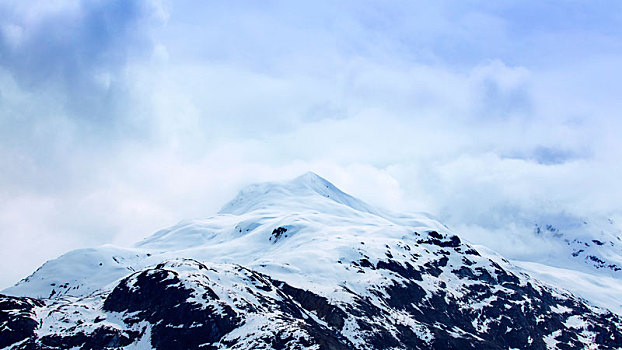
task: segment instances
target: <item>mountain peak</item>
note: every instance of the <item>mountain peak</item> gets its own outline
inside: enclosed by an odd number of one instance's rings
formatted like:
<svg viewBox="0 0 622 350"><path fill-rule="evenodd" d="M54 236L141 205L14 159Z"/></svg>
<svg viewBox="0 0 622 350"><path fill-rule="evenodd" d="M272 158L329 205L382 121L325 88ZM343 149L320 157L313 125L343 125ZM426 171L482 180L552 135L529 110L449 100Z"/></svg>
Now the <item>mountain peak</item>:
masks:
<svg viewBox="0 0 622 350"><path fill-rule="evenodd" d="M305 188L310 190L325 197L332 197L348 195L342 191L327 180L313 172L310 171L306 173L297 177L291 180L286 183L291 186Z"/></svg>
<svg viewBox="0 0 622 350"><path fill-rule="evenodd" d="M309 171L292 180L292 182L307 183L314 183L319 182L330 183L325 179L314 172L310 171Z"/></svg>
<svg viewBox="0 0 622 350"><path fill-rule="evenodd" d="M326 179L311 171L309 171L287 182L291 184L296 184L302 186L306 186L311 188L319 186L333 189L341 192L339 189Z"/></svg>
<svg viewBox="0 0 622 350"><path fill-rule="evenodd" d="M250 185L241 190L236 197L222 208L219 213L240 215L254 210L278 207L283 207L289 210L310 209L321 211L327 206L343 205L355 210L377 215L378 211L362 201L347 194L342 191L327 180L313 172L308 172L288 181L259 183Z"/></svg>

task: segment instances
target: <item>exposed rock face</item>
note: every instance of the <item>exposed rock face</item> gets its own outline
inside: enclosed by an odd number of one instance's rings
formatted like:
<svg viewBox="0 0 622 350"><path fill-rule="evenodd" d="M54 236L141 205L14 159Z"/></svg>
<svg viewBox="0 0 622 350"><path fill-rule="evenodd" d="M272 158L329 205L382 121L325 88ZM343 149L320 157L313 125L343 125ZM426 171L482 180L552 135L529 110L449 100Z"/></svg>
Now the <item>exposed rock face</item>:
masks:
<svg viewBox="0 0 622 350"><path fill-rule="evenodd" d="M165 349L189 349L198 348L202 344L209 344L217 342L226 334L235 328L239 323L238 317L229 306L223 303L201 305L187 301L197 292L184 286L176 271L164 268L164 264L141 272L125 279L106 297L103 307L103 311L114 312L121 312L133 315L123 320L130 325L146 321L152 325L152 331L151 341L154 347ZM204 287L200 296L200 300L215 302L219 297L208 287ZM197 264L199 270L206 268L201 264Z"/></svg>
<svg viewBox="0 0 622 350"><path fill-rule="evenodd" d="M35 332L39 325L34 312L35 307L45 305L41 301L29 298L22 298L0 295L0 349L15 343L19 342L34 336Z"/></svg>
<svg viewBox="0 0 622 350"><path fill-rule="evenodd" d="M75 347L86 349L118 348L128 345L138 337L138 332L110 327L105 325L90 327L94 329L87 333L80 330L76 331L76 327L60 333L40 334L41 318L37 314L37 309L43 313L50 313L55 312L65 317L72 317L65 313L63 306L53 305L46 305L43 301L30 298L0 295L0 346L3 348L7 347L13 349L67 349ZM80 320L76 320L76 326L84 323ZM49 306L59 307L54 308Z"/></svg>

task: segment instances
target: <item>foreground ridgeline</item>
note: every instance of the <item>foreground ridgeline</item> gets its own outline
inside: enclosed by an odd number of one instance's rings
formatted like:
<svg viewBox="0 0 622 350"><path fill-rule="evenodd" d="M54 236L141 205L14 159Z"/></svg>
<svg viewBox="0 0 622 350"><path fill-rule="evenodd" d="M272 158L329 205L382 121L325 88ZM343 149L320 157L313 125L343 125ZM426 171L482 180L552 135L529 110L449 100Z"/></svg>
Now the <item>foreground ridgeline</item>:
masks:
<svg viewBox="0 0 622 350"><path fill-rule="evenodd" d="M105 247L70 252L41 266L35 273L0 294L0 349L302 349L568 349L587 348L614 349L622 347L622 319L614 313L589 305L586 301L529 277L501 258L486 256L466 243L439 222L424 214L398 215L374 208L344 193L312 172L289 182L249 185L217 215L204 220L185 222L158 232L131 248Z"/></svg>

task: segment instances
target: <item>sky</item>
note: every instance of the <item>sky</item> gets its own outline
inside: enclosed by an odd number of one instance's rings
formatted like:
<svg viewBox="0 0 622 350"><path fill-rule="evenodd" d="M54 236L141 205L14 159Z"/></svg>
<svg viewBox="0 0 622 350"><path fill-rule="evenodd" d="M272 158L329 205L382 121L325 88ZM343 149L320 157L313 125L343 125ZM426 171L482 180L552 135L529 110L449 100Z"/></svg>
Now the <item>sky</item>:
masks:
<svg viewBox="0 0 622 350"><path fill-rule="evenodd" d="M45 262L71 249L111 244L129 245L179 220L212 216L245 185L256 182L285 180L312 170L345 191L372 204L396 211L431 213L473 242L486 244L503 253L518 256L534 248L527 238L536 224L569 218L622 217L622 115L622 1L316 1L310 2L268 1L4 0L0 7L0 288L10 286Z"/></svg>

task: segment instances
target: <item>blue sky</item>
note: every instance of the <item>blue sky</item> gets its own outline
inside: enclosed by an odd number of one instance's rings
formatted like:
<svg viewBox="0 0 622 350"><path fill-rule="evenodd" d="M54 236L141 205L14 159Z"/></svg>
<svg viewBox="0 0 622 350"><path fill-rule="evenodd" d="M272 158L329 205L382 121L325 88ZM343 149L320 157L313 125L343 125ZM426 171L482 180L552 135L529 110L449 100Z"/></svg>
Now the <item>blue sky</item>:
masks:
<svg viewBox="0 0 622 350"><path fill-rule="evenodd" d="M133 1L6 1L0 3L0 231L2 263L0 286L8 286L46 261L70 249L109 243L128 244L181 219L210 216L242 186L251 182L290 178L310 170L326 177L344 190L371 203L395 210L432 212L469 237L494 245L497 235L530 233L533 223L557 217L619 217L622 204L620 130L622 126L622 3L615 1L338 1L291 2Z"/></svg>

